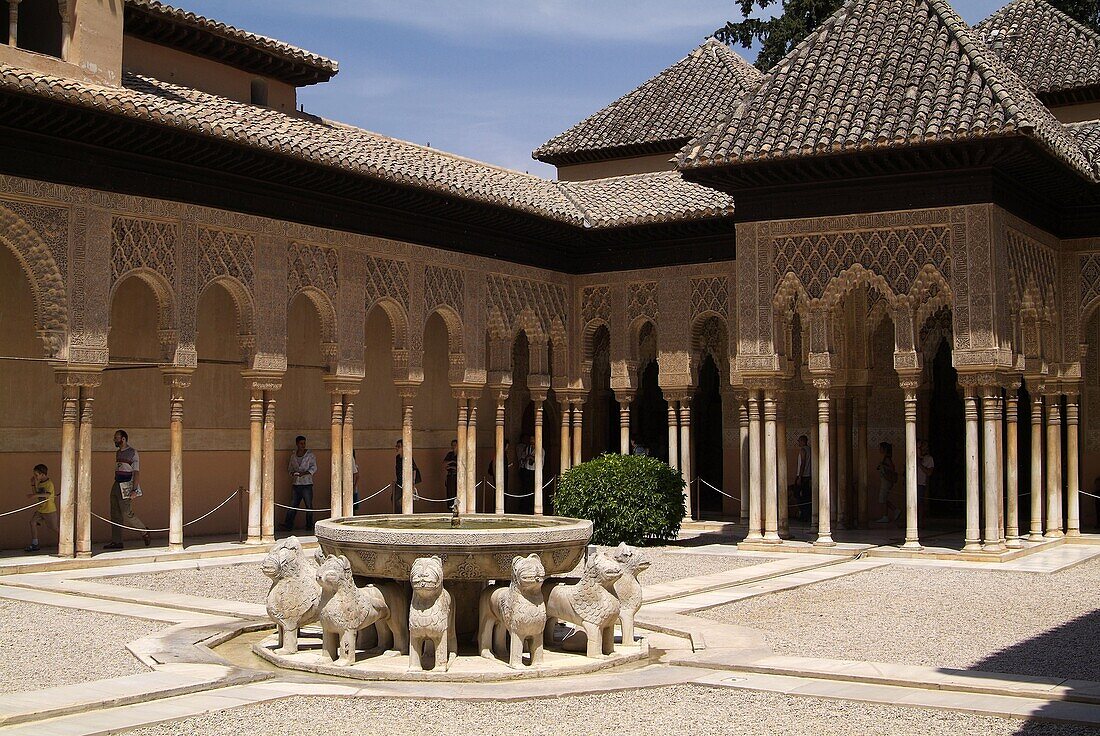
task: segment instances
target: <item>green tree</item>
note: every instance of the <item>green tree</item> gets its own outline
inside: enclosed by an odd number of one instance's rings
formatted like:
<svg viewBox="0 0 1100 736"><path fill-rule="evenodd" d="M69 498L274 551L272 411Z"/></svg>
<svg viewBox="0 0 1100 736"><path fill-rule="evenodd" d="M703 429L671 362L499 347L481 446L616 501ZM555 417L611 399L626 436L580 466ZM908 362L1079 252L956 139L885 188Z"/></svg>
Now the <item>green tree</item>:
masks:
<svg viewBox="0 0 1100 736"><path fill-rule="evenodd" d="M843 4L845 0L735 0L743 19L737 22L729 22L714 33L715 37L727 44L737 44L748 49L756 41L761 42L761 49L755 65L763 71L772 67ZM1095 0L1048 0L1050 4L1084 24L1100 31L1100 3ZM749 17L757 9L764 10L781 2L782 12L771 18L763 19Z"/></svg>

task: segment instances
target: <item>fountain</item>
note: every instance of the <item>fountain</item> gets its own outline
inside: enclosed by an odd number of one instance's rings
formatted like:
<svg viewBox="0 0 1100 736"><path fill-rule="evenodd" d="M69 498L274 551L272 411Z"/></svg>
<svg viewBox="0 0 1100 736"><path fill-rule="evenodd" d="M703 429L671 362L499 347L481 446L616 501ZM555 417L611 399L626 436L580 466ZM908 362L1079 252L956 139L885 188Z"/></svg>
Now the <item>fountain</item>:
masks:
<svg viewBox="0 0 1100 736"><path fill-rule="evenodd" d="M614 553L585 552L593 530L591 521L551 516L463 514L454 509L448 514L352 516L319 521L314 528L321 551L307 554L294 537L276 544L264 565L264 572L274 579L267 606L280 631L253 646L255 653L281 667L363 679L485 681L586 673L649 658L646 639L634 640L632 622L641 594L619 600L620 580L630 580L636 590L641 553L624 545ZM616 644L615 625L621 618L630 640ZM579 578L562 578L584 561Z"/></svg>

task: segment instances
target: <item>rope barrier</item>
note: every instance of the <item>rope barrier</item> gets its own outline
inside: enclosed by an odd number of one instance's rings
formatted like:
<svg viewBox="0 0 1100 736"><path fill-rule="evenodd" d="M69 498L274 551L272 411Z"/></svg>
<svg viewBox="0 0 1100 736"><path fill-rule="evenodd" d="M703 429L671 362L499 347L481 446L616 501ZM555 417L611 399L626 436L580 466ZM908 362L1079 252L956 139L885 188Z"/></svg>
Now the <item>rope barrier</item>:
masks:
<svg viewBox="0 0 1100 736"><path fill-rule="evenodd" d="M39 506L44 502L40 500L26 506L9 511L0 513L0 517L14 514Z"/></svg>
<svg viewBox="0 0 1100 736"><path fill-rule="evenodd" d="M374 493L353 503L353 507L363 503L379 495L390 488L391 484L387 484Z"/></svg>
<svg viewBox="0 0 1100 736"><path fill-rule="evenodd" d="M418 494L414 489L413 499L417 500L440 503L450 503L454 502L457 497L453 497L441 499L436 499L424 497Z"/></svg>
<svg viewBox="0 0 1100 736"><path fill-rule="evenodd" d="M301 511L307 513L311 513L330 512L332 508L312 508L292 506L276 503L273 506L280 508L296 511Z"/></svg>
<svg viewBox="0 0 1100 736"><path fill-rule="evenodd" d="M544 490L557 480L557 476L555 476L548 481L542 486L542 490Z"/></svg>
<svg viewBox="0 0 1100 736"><path fill-rule="evenodd" d="M144 528L138 528L120 524L92 512L92 516L113 526L128 530L147 533L153 533L168 532L172 528L160 528L156 529ZM239 489L234 491L225 499L211 510L199 517L189 522L186 522L181 526L186 527L203 520L217 511L240 493Z"/></svg>
<svg viewBox="0 0 1100 736"><path fill-rule="evenodd" d="M1096 499L1100 499L1100 496L1083 491L1079 491L1080 494L1083 495Z"/></svg>
<svg viewBox="0 0 1100 736"><path fill-rule="evenodd" d="M699 483L703 484L715 491L724 496L740 503L741 499L738 497L733 496L716 487L701 477L696 479L698 484Z"/></svg>
<svg viewBox="0 0 1100 736"><path fill-rule="evenodd" d="M512 494L504 492L505 497L518 498L524 498L531 497L535 495L533 491L531 493L523 494Z"/></svg>

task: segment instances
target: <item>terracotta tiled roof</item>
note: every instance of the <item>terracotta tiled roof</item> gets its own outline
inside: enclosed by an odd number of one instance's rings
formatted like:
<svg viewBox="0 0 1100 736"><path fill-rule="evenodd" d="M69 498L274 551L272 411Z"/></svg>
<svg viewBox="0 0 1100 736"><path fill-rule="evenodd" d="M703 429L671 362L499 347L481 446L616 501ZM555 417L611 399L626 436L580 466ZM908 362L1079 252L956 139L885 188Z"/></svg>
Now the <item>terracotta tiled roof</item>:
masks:
<svg viewBox="0 0 1100 736"><path fill-rule="evenodd" d="M677 213L677 219L692 219L725 215L733 213L733 199L727 195L723 195L712 189L684 181L678 172L670 171L622 176L586 181L560 182L559 186L583 213L586 224L592 227L607 227L667 221L670 213Z"/></svg>
<svg viewBox="0 0 1100 736"><path fill-rule="evenodd" d="M761 73L720 42L710 39L681 60L618 100L545 143L533 152L533 157L551 163L590 160L642 153L672 152L708 127L721 112L730 108L759 81Z"/></svg>
<svg viewBox="0 0 1100 736"><path fill-rule="evenodd" d="M1084 154L1061 125L1003 62L992 53L944 0L850 0L766 74L760 86L721 121L680 151L680 168L697 168L921 145L931 143L1003 136L1025 136L1035 141L1068 166L1092 180L1096 176Z"/></svg>
<svg viewBox="0 0 1100 736"><path fill-rule="evenodd" d="M973 28L993 50L1013 69L1033 93L1044 94L1100 86L1100 35L1042 0L1015 0Z"/></svg>
<svg viewBox="0 0 1100 736"><path fill-rule="evenodd" d="M277 59L312 68L317 82L331 77L338 72L338 62L281 41L257 34L181 9L166 4L157 0L124 0L128 9L168 21L175 26L183 26L192 29L191 35L180 34L177 27L168 45L194 44L194 30L259 50ZM131 30L128 23L127 32Z"/></svg>
<svg viewBox="0 0 1100 736"><path fill-rule="evenodd" d="M1100 120L1093 120L1066 125L1067 129L1075 138L1085 153L1091 160L1098 176L1100 176Z"/></svg>
<svg viewBox="0 0 1100 736"><path fill-rule="evenodd" d="M59 102L187 131L221 141L231 142L389 182L506 207L579 226L599 227L630 223L689 219L732 210L729 196L682 180L676 172L668 172L615 186L609 179L590 187L552 181L505 169L346 125L316 120L230 100L207 93L126 72L122 88L99 86L0 64L0 90L53 99ZM569 196L574 193L587 211ZM591 220L588 211L597 213Z"/></svg>

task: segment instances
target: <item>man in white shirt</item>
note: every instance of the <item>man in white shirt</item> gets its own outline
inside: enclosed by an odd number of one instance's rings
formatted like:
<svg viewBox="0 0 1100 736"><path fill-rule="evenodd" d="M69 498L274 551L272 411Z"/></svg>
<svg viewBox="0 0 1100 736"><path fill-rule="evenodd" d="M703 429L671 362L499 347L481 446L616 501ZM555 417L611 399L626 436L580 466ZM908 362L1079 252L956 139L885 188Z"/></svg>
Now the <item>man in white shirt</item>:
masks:
<svg viewBox="0 0 1100 736"><path fill-rule="evenodd" d="M928 481L934 471L935 465L933 457L929 454L927 444L924 440L917 440L917 460L916 473L918 506L919 512L922 516L927 511L928 487Z"/></svg>
<svg viewBox="0 0 1100 736"><path fill-rule="evenodd" d="M284 531L293 531L296 515L296 508L302 505L306 510L307 529L312 531L313 523L312 505L313 501L313 476L317 471L317 464L315 456L306 446L306 438L298 435L295 440L296 450L291 454L288 466L288 471L292 477L293 497L291 508L287 510L284 522L280 528Z"/></svg>

